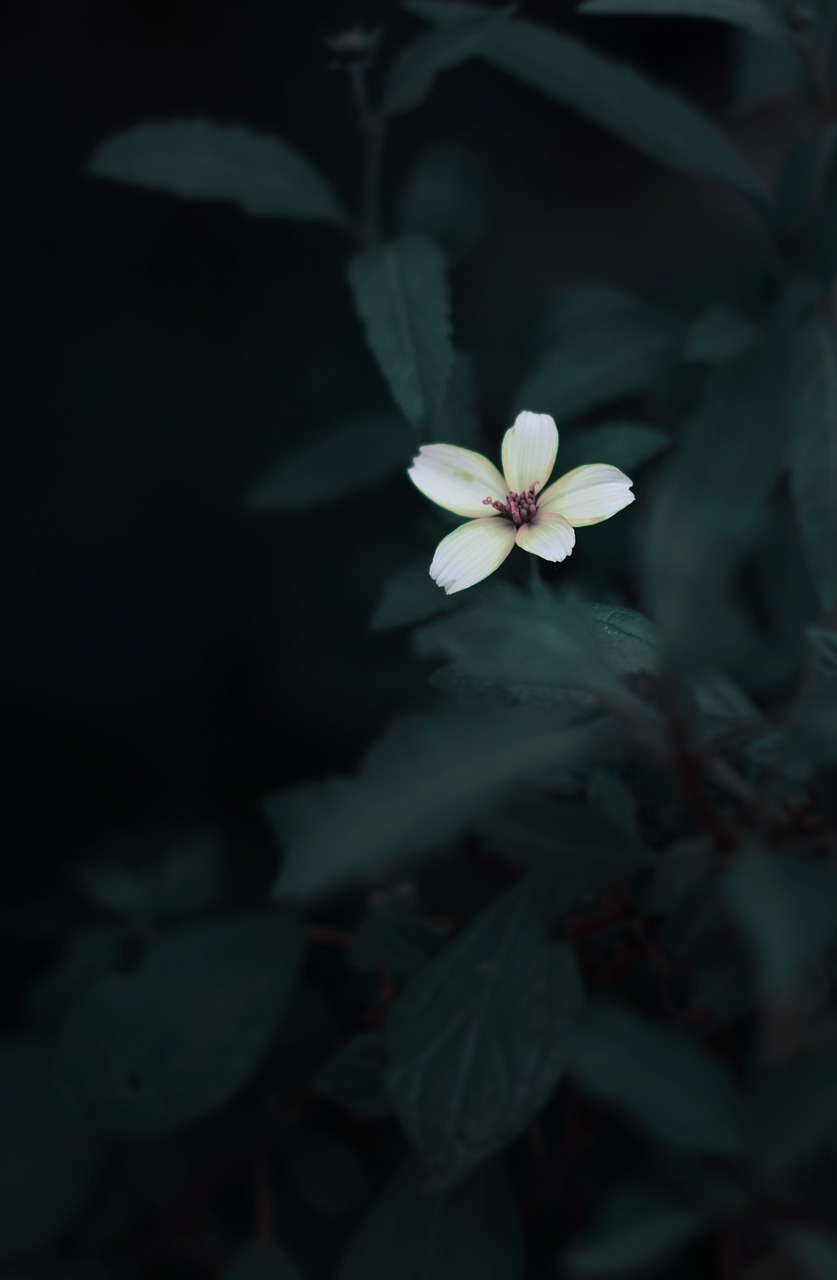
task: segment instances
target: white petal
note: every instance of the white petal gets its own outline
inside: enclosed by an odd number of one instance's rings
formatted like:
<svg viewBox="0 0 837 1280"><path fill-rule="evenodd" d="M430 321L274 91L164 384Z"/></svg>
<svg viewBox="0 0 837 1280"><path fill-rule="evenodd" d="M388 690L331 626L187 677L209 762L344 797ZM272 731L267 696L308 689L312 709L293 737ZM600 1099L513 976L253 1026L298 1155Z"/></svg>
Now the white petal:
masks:
<svg viewBox="0 0 837 1280"><path fill-rule="evenodd" d="M514 426L506 431L502 444L502 464L508 490L512 492L521 492L535 484L541 489L546 483L553 470L558 448L558 432L553 419L550 415L524 411L517 416Z"/></svg>
<svg viewBox="0 0 837 1280"><path fill-rule="evenodd" d="M517 530L516 544L526 551L552 562L559 562L571 554L575 543L575 533L573 528L562 515L539 512L533 523L523 525Z"/></svg>
<svg viewBox="0 0 837 1280"><path fill-rule="evenodd" d="M515 543L515 526L509 521L480 518L461 526L445 537L438 546L430 568L430 576L449 594L465 589L484 579L497 569L510 553Z"/></svg>
<svg viewBox="0 0 837 1280"><path fill-rule="evenodd" d="M541 495L538 505L540 510L563 515L574 527L591 525L607 519L634 501L635 496L630 490L633 481L616 467L604 464L590 464L578 467L558 479Z"/></svg>
<svg viewBox="0 0 837 1280"><path fill-rule="evenodd" d="M433 502L459 515L476 518L498 515L495 509L482 504L486 496L504 502L506 493L505 481L499 470L481 454L458 446L443 444L433 444L421 447L408 472L409 477L419 490Z"/></svg>

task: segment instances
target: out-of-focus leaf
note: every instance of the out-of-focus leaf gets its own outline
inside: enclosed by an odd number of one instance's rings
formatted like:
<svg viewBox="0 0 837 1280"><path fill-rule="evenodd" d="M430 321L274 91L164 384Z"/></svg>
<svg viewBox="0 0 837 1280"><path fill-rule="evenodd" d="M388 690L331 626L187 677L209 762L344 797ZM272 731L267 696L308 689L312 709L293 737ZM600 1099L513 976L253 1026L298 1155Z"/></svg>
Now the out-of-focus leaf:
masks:
<svg viewBox="0 0 837 1280"><path fill-rule="evenodd" d="M596 725L557 729L529 713L510 711L502 713L415 718L396 722L368 753L355 779L340 778L299 786L268 798L264 810L284 850L284 861L274 890L278 899L321 896L357 880L375 877L417 855L428 853L442 840L476 824L485 805L522 783L537 781L562 765L598 751L603 731Z"/></svg>
<svg viewBox="0 0 837 1280"><path fill-rule="evenodd" d="M368 1171L359 1154L346 1142L325 1131L309 1130L300 1134L288 1147L286 1164L288 1173L300 1195L319 1216L327 1218L341 1218L358 1213L370 1198L371 1185Z"/></svg>
<svg viewBox="0 0 837 1280"><path fill-rule="evenodd" d="M82 865L79 875L83 888L95 904L104 910L131 918L143 917L163 918L203 911L215 901L220 890L220 840L217 831L208 829L183 836L167 836L113 843L106 851L108 858L97 856Z"/></svg>
<svg viewBox="0 0 837 1280"><path fill-rule="evenodd" d="M837 1237L812 1226L795 1224L780 1227L776 1233L781 1242L801 1261L805 1270L806 1280L837 1280Z"/></svg>
<svg viewBox="0 0 837 1280"><path fill-rule="evenodd" d="M488 194L486 173L482 161L475 152L455 142L435 142L421 151L405 180L398 207L400 229L403 234L425 236L437 243L449 262L455 262L470 249L482 231Z"/></svg>
<svg viewBox="0 0 837 1280"><path fill-rule="evenodd" d="M462 601L462 592L449 595L440 590L429 574L429 558L425 556L419 564L409 565L399 570L388 582L370 621L370 631L377 632L402 628L454 610Z"/></svg>
<svg viewBox="0 0 837 1280"><path fill-rule="evenodd" d="M330 501L339 501L354 494L373 489L408 467L411 455L410 437L405 424L395 413L352 418L316 435L289 457L281 461L251 487L246 499L247 507L260 512L307 512Z"/></svg>
<svg viewBox="0 0 837 1280"><path fill-rule="evenodd" d="M829 680L837 680L837 632L819 627L809 627L806 632L815 670L820 677Z"/></svg>
<svg viewBox="0 0 837 1280"><path fill-rule="evenodd" d="M388 1052L385 1035L368 1033L355 1036L344 1044L320 1074L316 1082L317 1089L327 1097L351 1113L364 1115L383 1116L392 1113L392 1104L387 1079Z"/></svg>
<svg viewBox="0 0 837 1280"><path fill-rule="evenodd" d="M303 1280L302 1273L286 1251L273 1241L256 1239L244 1246L234 1255L220 1274L220 1280Z"/></svg>
<svg viewBox="0 0 837 1280"><path fill-rule="evenodd" d="M713 364L734 358L754 344L758 337L758 328L727 306L719 305L709 309L694 322L687 334L683 355L685 361Z"/></svg>
<svg viewBox="0 0 837 1280"><path fill-rule="evenodd" d="M278 137L202 120L174 120L162 123L144 124L113 136L96 148L87 170L93 176L163 191L188 199L231 201L251 216L285 218L330 223L344 227L347 219L329 183L309 159Z"/></svg>
<svg viewBox="0 0 837 1280"><path fill-rule="evenodd" d="M445 398L430 428L434 440L472 448L476 446L478 433L478 422L476 408L476 386L472 363L466 355L458 353L455 358Z"/></svg>
<svg viewBox="0 0 837 1280"><path fill-rule="evenodd" d="M735 65L733 98L735 110L742 113L753 111L768 104L791 97L796 98L804 88L804 76L797 51L790 46L770 43L741 31L735 43Z"/></svg>
<svg viewBox="0 0 837 1280"><path fill-rule="evenodd" d="M490 34L504 25L517 7L513 5L424 33L398 52L389 66L383 90L382 113L389 116L413 109L427 97L440 73L464 63L476 55Z"/></svg>
<svg viewBox="0 0 837 1280"><path fill-rule="evenodd" d="M632 68L612 60L572 38L525 21L513 21L490 34L479 50L479 56L540 92L602 126L663 163L696 176L721 180L751 194L762 191L761 179L712 123L679 96L650 82ZM439 0L407 0L404 6L410 12L433 23L448 25L486 13L484 6Z"/></svg>
<svg viewBox="0 0 837 1280"><path fill-rule="evenodd" d="M337 1280L370 1280L374 1277L398 1276L400 1280L460 1280L467 1275L486 1280L522 1280L524 1269L523 1237L518 1208L504 1168L491 1164L472 1179L446 1195L429 1191L426 1174L418 1162L410 1162L395 1178L351 1240L337 1275Z"/></svg>
<svg viewBox="0 0 837 1280"><path fill-rule="evenodd" d="M588 802L606 818L609 823L631 841L639 843L637 809L636 798L624 781L605 769L600 769L592 778L587 790Z"/></svg>
<svg viewBox="0 0 837 1280"><path fill-rule="evenodd" d="M670 446L670 437L660 429L631 422L615 422L597 426L565 431L562 435L556 471L560 474L590 463L606 463L617 467L629 474L637 468Z"/></svg>
<svg viewBox="0 0 837 1280"><path fill-rule="evenodd" d="M0 1047L0 1094L4 1118L0 1130L0 1258L13 1257L44 1245L65 1228L83 1204L101 1154L100 1140L67 1113L50 1077L50 1051L45 1042L7 1039Z"/></svg>
<svg viewBox="0 0 837 1280"><path fill-rule="evenodd" d="M30 1007L36 1020L54 1026L63 1018L72 1002L93 982L116 967L120 956L122 945L119 928L110 925L86 928L74 936L54 967L47 971L30 990Z"/></svg>
<svg viewBox="0 0 837 1280"><path fill-rule="evenodd" d="M789 34L787 29L780 23L767 3L762 0L586 0L579 11L586 14L641 15L671 17L685 17L716 20L743 29L772 42L787 45Z"/></svg>
<svg viewBox="0 0 837 1280"><path fill-rule="evenodd" d="M695 889L703 886L712 869L713 847L707 837L696 837L677 842L663 853L658 860L654 875L646 890L645 902L648 912L670 915L683 905L687 904Z"/></svg>
<svg viewBox="0 0 837 1280"><path fill-rule="evenodd" d="M659 380L676 362L682 342L681 321L665 311L629 294L601 294L601 303L584 318L570 317L556 329L552 347L527 375L515 395L512 411L516 413L523 408L549 413L560 423L639 393ZM612 461L608 458L589 461Z"/></svg>
<svg viewBox="0 0 837 1280"><path fill-rule="evenodd" d="M565 1061L566 1026L581 1002L581 983L574 955L569 945L549 942L526 885L508 894L478 916L412 983L399 999L388 1026L390 1088L396 1113L437 1186L451 1187L514 1138L545 1103L561 1075Z"/></svg>
<svg viewBox="0 0 837 1280"><path fill-rule="evenodd" d="M791 386L793 429L789 434L789 452L792 490L808 560L824 609L830 608L837 593L837 338L831 325L816 320L799 332L795 347Z"/></svg>
<svg viewBox="0 0 837 1280"><path fill-rule="evenodd" d="M812 1053L796 1056L787 1064L762 1070L756 1078L749 1102L748 1130L751 1164L757 1176L775 1189L791 1185L794 1177L832 1144L837 1130L837 1057L832 1049L819 1049Z"/></svg>
<svg viewBox="0 0 837 1280"><path fill-rule="evenodd" d="M700 1233L707 1221L707 1213L660 1188L629 1184L615 1190L604 1203L597 1221L585 1237L571 1247L566 1260L573 1272L583 1277L607 1277L642 1271L656 1266Z"/></svg>
<svg viewBox="0 0 837 1280"><path fill-rule="evenodd" d="M755 952L764 990L768 996L787 994L799 985L834 940L837 927L837 875L822 861L800 854L784 854L751 849L737 855L731 863L725 879L725 892L730 909L739 927Z"/></svg>
<svg viewBox="0 0 837 1280"><path fill-rule="evenodd" d="M453 351L450 336L450 310L444 260L435 245L424 237L406 237L356 255L349 264L349 279L357 311L364 322L369 342L396 401L415 427L424 428L436 417L443 403L453 363Z"/></svg>
<svg viewBox="0 0 837 1280"><path fill-rule="evenodd" d="M137 968L104 976L73 1004L63 1025L56 1066L59 1084L76 1109L105 1132L128 1137L158 1136L221 1105L246 1085L265 1053L285 1010L303 950L303 933L297 920L280 913L257 913L213 919L180 926L151 943Z"/></svg>
<svg viewBox="0 0 837 1280"><path fill-rule="evenodd" d="M709 1154L732 1156L740 1154L743 1144L741 1107L733 1085L721 1066L683 1033L647 1021L627 1009L604 1003L590 1005L570 1031L568 1070L583 1090L621 1111L658 1141Z"/></svg>
<svg viewBox="0 0 837 1280"><path fill-rule="evenodd" d="M762 731L765 726L764 717L749 697L724 672L706 671L699 674L692 682L692 691L703 721L705 730L708 734L727 733L734 729L751 734Z"/></svg>
<svg viewBox="0 0 837 1280"><path fill-rule="evenodd" d="M396 898L391 898L382 905L372 908L364 917L354 935L348 955L349 963L360 970L374 970L383 963L395 981L400 984L406 983L440 951L446 939L435 923L417 914Z"/></svg>

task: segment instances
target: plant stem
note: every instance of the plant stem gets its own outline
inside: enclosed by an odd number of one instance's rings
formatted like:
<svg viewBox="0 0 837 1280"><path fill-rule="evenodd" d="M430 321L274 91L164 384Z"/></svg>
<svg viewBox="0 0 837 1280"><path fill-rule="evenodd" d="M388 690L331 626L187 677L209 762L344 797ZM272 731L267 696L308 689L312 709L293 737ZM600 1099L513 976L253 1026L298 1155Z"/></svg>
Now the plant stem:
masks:
<svg viewBox="0 0 837 1280"><path fill-rule="evenodd" d="M380 241L380 169L384 138L384 129L381 121L372 110L369 100L364 69L359 66L351 66L348 71L358 122L365 141L365 153L362 202L362 224L365 241L370 248Z"/></svg>

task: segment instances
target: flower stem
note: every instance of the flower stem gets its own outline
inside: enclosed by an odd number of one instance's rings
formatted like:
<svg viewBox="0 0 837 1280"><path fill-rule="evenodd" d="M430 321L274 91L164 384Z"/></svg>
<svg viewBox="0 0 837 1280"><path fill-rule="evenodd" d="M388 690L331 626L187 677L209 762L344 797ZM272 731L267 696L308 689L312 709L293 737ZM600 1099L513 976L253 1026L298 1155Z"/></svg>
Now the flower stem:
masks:
<svg viewBox="0 0 837 1280"><path fill-rule="evenodd" d="M380 241L380 171L385 129L380 119L371 109L364 70L362 66L355 65L348 68L349 77L358 123L365 140L365 153L362 202L362 223L365 241L370 248Z"/></svg>

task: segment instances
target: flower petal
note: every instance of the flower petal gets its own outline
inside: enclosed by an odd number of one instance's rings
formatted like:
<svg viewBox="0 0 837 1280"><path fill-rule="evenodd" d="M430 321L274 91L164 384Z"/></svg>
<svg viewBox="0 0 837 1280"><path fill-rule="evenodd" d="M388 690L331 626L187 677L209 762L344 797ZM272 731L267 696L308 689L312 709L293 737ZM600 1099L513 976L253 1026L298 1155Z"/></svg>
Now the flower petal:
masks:
<svg viewBox="0 0 837 1280"><path fill-rule="evenodd" d="M591 525L607 519L635 500L635 495L631 491L632 480L618 469L607 464L590 464L578 467L558 479L541 495L538 505L540 510L560 514L575 527Z"/></svg>
<svg viewBox="0 0 837 1280"><path fill-rule="evenodd" d="M525 411L518 414L514 426L506 431L502 444L502 464L508 492L521 492L535 484L540 488L545 485L554 468L558 447L558 432L553 419L550 415Z"/></svg>
<svg viewBox="0 0 837 1280"><path fill-rule="evenodd" d="M493 573L510 553L515 544L515 527L510 521L479 518L461 526L445 537L438 546L430 568L430 576L450 595L471 586Z"/></svg>
<svg viewBox="0 0 837 1280"><path fill-rule="evenodd" d="M497 468L481 454L458 446L443 444L433 444L421 447L407 474L417 488L433 502L459 515L475 518L497 516L496 510L482 503L486 496L504 502L506 489L503 477Z"/></svg>
<svg viewBox="0 0 837 1280"><path fill-rule="evenodd" d="M552 562L559 562L571 554L575 543L575 533L573 528L563 516L552 513L539 512L537 518L531 523L522 525L517 531L516 544L526 551Z"/></svg>

